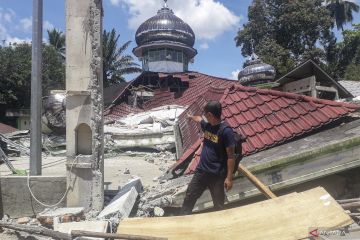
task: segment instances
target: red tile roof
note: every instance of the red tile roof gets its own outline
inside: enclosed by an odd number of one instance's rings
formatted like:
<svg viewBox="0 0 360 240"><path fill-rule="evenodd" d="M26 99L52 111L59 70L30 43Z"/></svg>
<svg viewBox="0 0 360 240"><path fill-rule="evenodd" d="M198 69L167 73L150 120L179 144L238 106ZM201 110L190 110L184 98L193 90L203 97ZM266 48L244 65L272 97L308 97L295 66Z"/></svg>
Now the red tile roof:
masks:
<svg viewBox="0 0 360 240"><path fill-rule="evenodd" d="M226 88L234 84L234 81L222 78L215 77L196 72L176 73L157 73L149 72L142 74L136 79L131 82L123 92L130 87L141 83L145 79L149 77L155 77L160 82L165 81L165 79L171 79L168 81L179 81L183 84L188 86L179 92L175 92L166 87L159 88L154 91L154 97L145 103L142 110L147 110L166 105L175 105L188 106L198 99L198 97L204 95L212 87ZM105 113L106 119L117 119L131 112L133 110L126 107L124 103L118 103L109 108ZM132 109L136 112L138 109ZM119 100L122 96L118 96Z"/></svg>
<svg viewBox="0 0 360 240"><path fill-rule="evenodd" d="M104 116L105 114L105 121L109 121L118 119L131 113L136 113L144 111L144 110L139 108L133 107L123 102L123 103L118 104L113 106L105 111Z"/></svg>
<svg viewBox="0 0 360 240"><path fill-rule="evenodd" d="M360 109L359 105L350 104L318 99L301 95L270 90L259 89L251 87L245 87L234 83L229 89L210 89L208 93L196 101L180 116L179 123L185 151L191 148L192 152L187 151L179 160L174 169L184 164L189 161L191 155L198 149L197 153L190 164L186 172L189 173L195 169L199 160L199 147L201 142L198 141L200 135L200 129L198 125L194 123L189 123L185 116L189 113L201 115L203 107L207 100L220 100L223 110L222 117L224 121L236 131L244 135L247 139L243 146L244 155L249 155L280 144L320 128L350 113ZM216 93L223 92L221 97Z"/></svg>
<svg viewBox="0 0 360 240"><path fill-rule="evenodd" d="M11 126L1 123L0 124L0 133L3 134L9 133L19 130Z"/></svg>

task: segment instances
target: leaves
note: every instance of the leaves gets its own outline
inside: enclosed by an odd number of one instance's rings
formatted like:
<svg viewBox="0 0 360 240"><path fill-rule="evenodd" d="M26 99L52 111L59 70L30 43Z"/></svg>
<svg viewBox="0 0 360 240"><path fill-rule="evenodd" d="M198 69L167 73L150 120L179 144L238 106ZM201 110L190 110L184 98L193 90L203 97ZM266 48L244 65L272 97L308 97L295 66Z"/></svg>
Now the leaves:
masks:
<svg viewBox="0 0 360 240"><path fill-rule="evenodd" d="M333 20L332 26L336 25L338 30L339 29L344 30L343 27L345 24L353 21L353 12L359 12L359 5L352 1L340 0L325 0L325 3L327 8L330 12L330 14Z"/></svg>
<svg viewBox="0 0 360 240"><path fill-rule="evenodd" d="M2 99L1 101L5 103L8 108L30 108L31 86L31 45L26 43L14 44L12 46L0 48L0 95ZM42 94L45 95L49 94L50 90L55 89L65 89L65 67L61 58L54 47L49 45L44 44L42 48L43 59L42 74L43 74L42 81Z"/></svg>
<svg viewBox="0 0 360 240"><path fill-rule="evenodd" d="M115 29L112 29L109 33L104 29L103 36L103 57L104 55L103 63L103 67L104 87L108 87L115 84L126 81L123 75L141 72L139 65L135 63L133 57L130 55L124 55L124 53L132 41L128 41L119 47L117 46L120 35L116 33Z"/></svg>
<svg viewBox="0 0 360 240"><path fill-rule="evenodd" d="M236 45L242 48L242 54L246 56L251 54L251 41L253 38L255 51L265 62L271 64L276 68L278 76L286 73L291 70L294 66L310 58L323 65L328 63L332 58L336 57L336 40L334 35L331 30L333 21L329 13L329 11L323 3L324 0L253 0L253 4L249 7L248 16L249 20L238 33L235 39Z"/></svg>

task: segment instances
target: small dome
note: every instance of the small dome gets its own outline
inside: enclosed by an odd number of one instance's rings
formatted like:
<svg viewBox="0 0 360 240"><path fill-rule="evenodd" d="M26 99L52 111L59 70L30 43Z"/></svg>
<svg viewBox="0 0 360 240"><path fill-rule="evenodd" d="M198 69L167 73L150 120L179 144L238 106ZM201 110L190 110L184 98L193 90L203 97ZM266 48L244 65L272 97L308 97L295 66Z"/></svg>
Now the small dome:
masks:
<svg viewBox="0 0 360 240"><path fill-rule="evenodd" d="M138 46L155 42L164 41L183 44L189 47L193 47L195 42L195 35L193 31L189 25L179 18L175 16L172 10L168 8L165 3L165 6L158 11L156 15L147 20L143 23L139 27L136 32L136 42Z"/></svg>
<svg viewBox="0 0 360 240"><path fill-rule="evenodd" d="M245 63L244 65L244 69L243 69L239 72L238 77L239 82L243 85L252 85L269 82L273 81L275 79L276 73L275 68L272 66L263 62L254 52L250 57Z"/></svg>

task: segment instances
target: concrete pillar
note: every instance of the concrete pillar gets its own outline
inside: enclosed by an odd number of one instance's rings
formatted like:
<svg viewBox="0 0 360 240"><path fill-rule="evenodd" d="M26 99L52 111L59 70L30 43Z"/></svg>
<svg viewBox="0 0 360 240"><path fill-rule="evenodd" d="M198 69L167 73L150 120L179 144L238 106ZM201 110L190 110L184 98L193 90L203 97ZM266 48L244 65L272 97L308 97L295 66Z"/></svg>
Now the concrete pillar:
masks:
<svg viewBox="0 0 360 240"><path fill-rule="evenodd" d="M100 211L103 207L104 194L103 187L104 178L103 173L104 163L103 150L104 146L103 135L103 92L102 59L102 44L101 40L102 32L102 0L66 0L66 117L67 164L67 184L71 186L70 190L67 197L67 205L70 207L85 207L86 210L93 210Z"/></svg>

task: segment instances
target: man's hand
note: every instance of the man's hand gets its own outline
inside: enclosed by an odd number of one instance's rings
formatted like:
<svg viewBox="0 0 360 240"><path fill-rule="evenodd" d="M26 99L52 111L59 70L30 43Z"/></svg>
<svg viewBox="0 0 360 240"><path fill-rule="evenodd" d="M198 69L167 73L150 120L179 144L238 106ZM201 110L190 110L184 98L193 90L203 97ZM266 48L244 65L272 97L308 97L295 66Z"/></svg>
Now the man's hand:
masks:
<svg viewBox="0 0 360 240"><path fill-rule="evenodd" d="M187 114L187 116L188 120L192 120L196 122L201 122L202 118L201 116L195 116Z"/></svg>
<svg viewBox="0 0 360 240"><path fill-rule="evenodd" d="M231 178L227 177L224 182L224 187L226 190L227 191L228 191L232 188L233 184L232 176Z"/></svg>

